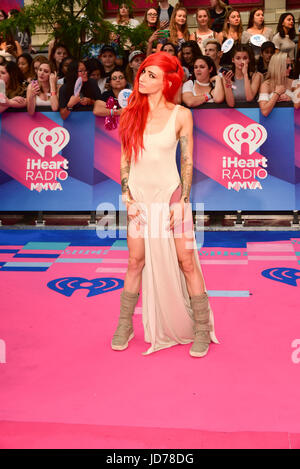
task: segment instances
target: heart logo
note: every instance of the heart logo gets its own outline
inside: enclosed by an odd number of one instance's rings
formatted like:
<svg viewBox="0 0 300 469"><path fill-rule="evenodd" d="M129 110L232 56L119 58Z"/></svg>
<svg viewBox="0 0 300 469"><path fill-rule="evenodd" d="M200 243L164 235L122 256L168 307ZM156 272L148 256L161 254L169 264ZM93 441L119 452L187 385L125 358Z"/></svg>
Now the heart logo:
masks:
<svg viewBox="0 0 300 469"><path fill-rule="evenodd" d="M262 275L266 278L293 286L297 286L297 282L300 278L300 270L298 269L291 268L287 267L279 267L277 268L272 268L262 271Z"/></svg>
<svg viewBox="0 0 300 469"><path fill-rule="evenodd" d="M112 277L104 278L88 279L80 277L65 277L52 280L46 285L51 289L67 297L71 297L74 292L78 290L83 289L88 290L87 297L91 297L123 288L124 284L124 280L116 278L110 278Z"/></svg>
<svg viewBox="0 0 300 469"><path fill-rule="evenodd" d="M31 146L43 157L45 156L45 150L48 145L52 148L52 158L65 147L69 143L70 137L69 132L65 129L61 127L56 127L50 130L50 131L43 127L39 127L32 130L29 135L28 140Z"/></svg>
<svg viewBox="0 0 300 469"><path fill-rule="evenodd" d="M224 141L240 155L241 155L242 151L242 143L248 143L249 147L249 153L250 155L256 151L267 139L267 131L262 125L258 124L251 124L245 128L239 124L231 124L225 128L223 135Z"/></svg>

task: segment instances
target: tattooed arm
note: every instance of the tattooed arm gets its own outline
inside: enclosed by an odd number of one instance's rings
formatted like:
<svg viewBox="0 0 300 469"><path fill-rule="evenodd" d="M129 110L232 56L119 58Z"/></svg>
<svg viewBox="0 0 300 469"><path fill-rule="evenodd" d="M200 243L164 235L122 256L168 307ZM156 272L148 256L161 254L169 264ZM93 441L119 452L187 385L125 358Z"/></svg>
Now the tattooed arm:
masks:
<svg viewBox="0 0 300 469"><path fill-rule="evenodd" d="M180 116L179 122L180 128L179 133L179 137L181 152L181 172L182 194L181 199L185 202L189 202L189 199L192 182L193 172L193 122L191 110L181 107L179 116Z"/></svg>
<svg viewBox="0 0 300 469"><path fill-rule="evenodd" d="M122 199L125 204L126 200L130 198L130 193L128 185L129 174L130 170L130 163L126 159L123 151L121 151L121 158L120 173L121 183L122 195Z"/></svg>

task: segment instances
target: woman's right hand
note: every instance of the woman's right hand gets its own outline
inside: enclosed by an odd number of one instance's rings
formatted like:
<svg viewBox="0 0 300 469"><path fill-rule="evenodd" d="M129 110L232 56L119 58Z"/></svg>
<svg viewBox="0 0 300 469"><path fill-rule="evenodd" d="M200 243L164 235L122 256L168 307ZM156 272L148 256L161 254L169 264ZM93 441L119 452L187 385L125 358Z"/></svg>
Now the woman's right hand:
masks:
<svg viewBox="0 0 300 469"><path fill-rule="evenodd" d="M234 75L232 71L227 71L229 72L223 72L223 76L224 82L226 87L231 88L232 86L232 79Z"/></svg>
<svg viewBox="0 0 300 469"><path fill-rule="evenodd" d="M36 96L40 93L40 89L39 85L37 81L32 81L30 85L29 84L30 88L30 93L32 96Z"/></svg>
<svg viewBox="0 0 300 469"><path fill-rule="evenodd" d="M142 208L138 202L137 202L132 198L128 196L127 196L125 204L126 204L127 215L129 219L129 221L132 221L137 224L138 223L145 224L146 222L145 212L142 209Z"/></svg>
<svg viewBox="0 0 300 469"><path fill-rule="evenodd" d="M158 40L159 36L159 30L156 30L150 37L148 41L150 44Z"/></svg>
<svg viewBox="0 0 300 469"><path fill-rule="evenodd" d="M80 96L74 96L73 94L69 100L67 107L73 108L71 107L73 107L80 102L81 99Z"/></svg>

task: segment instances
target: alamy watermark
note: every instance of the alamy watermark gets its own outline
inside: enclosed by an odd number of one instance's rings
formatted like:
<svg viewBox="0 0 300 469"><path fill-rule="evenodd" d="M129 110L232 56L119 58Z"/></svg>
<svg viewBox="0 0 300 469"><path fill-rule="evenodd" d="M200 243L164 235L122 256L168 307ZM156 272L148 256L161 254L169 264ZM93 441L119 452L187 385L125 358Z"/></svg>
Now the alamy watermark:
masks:
<svg viewBox="0 0 300 469"><path fill-rule="evenodd" d="M2 363L6 363L6 344L4 340L0 339L0 364Z"/></svg>
<svg viewBox="0 0 300 469"><path fill-rule="evenodd" d="M103 202L97 206L96 217L100 217L96 229L97 236L101 239L109 238L120 239L126 239L128 234L133 238L140 238L163 239L173 237L177 239L185 239L187 244L187 248L193 248L194 244L194 229L192 209L190 203L183 203L177 202L170 205L168 203L160 202L147 203L139 202L133 202L128 207L128 213L120 195L119 195L119 206L116 208L113 203ZM197 232L199 232L197 239L198 244L203 244L204 236L204 203L196 203L194 207L197 219ZM170 219L171 213L174 220L174 227L170 230ZM119 220L117 220L117 213L119 213Z"/></svg>
<svg viewBox="0 0 300 469"><path fill-rule="evenodd" d="M300 339L294 339L291 345L292 348L295 348L291 356L291 359L294 364L300 364Z"/></svg>

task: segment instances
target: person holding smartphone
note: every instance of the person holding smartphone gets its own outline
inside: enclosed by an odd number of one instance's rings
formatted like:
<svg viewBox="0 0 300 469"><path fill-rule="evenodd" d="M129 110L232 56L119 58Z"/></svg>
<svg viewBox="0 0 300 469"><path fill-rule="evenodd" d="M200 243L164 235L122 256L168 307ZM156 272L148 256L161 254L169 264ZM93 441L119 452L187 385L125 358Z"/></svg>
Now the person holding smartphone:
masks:
<svg viewBox="0 0 300 469"><path fill-rule="evenodd" d="M239 102L250 102L254 101L259 90L262 79L262 74L255 71L255 61L252 49L248 46L239 44L233 50L232 57L232 70L226 71L223 73L223 77L225 90L225 98L228 106L233 107Z"/></svg>
<svg viewBox="0 0 300 469"><path fill-rule="evenodd" d="M37 80L32 80L27 89L27 110L30 115L33 115L35 112L36 106L50 107L53 111L58 111L57 81L57 74L54 69L49 62L40 64L37 75Z"/></svg>

